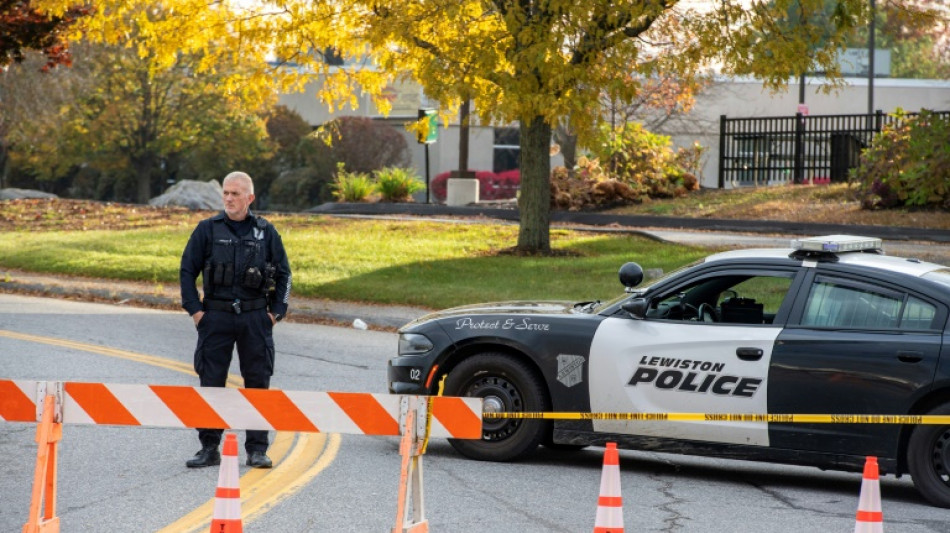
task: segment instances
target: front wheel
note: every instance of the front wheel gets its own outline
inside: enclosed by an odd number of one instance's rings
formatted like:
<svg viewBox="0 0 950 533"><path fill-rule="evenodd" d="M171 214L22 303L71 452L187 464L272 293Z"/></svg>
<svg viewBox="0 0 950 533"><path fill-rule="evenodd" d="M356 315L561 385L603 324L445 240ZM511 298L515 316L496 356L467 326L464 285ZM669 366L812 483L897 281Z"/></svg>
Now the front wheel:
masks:
<svg viewBox="0 0 950 533"><path fill-rule="evenodd" d="M445 383L445 395L482 398L484 402L483 412L539 412L547 410L548 406L544 387L540 378L526 365L509 356L499 353L484 353L468 357L449 373ZM534 419L483 419L483 436L481 440L450 439L450 444L463 455L477 460L510 461L525 456L536 448L550 425L549 421Z"/></svg>
<svg viewBox="0 0 950 533"><path fill-rule="evenodd" d="M919 425L913 430L908 444L907 457L908 467L915 486L924 498L934 505L941 507L950 508L950 425ZM950 404L945 404L930 411L927 415L950 415Z"/></svg>

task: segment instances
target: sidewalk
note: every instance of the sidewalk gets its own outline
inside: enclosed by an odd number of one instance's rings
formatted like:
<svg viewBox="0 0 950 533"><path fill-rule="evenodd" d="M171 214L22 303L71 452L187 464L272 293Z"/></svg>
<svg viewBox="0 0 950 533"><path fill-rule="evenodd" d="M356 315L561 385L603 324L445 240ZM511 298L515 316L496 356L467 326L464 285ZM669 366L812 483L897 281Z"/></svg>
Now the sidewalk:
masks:
<svg viewBox="0 0 950 533"><path fill-rule="evenodd" d="M626 217L588 213L552 212L552 225L590 231L634 233L658 240L706 247L787 247L793 238L844 233L884 238L886 252L891 255L904 256L950 265L950 231L892 227L789 223L772 221L729 221L646 216ZM84 300L181 311L178 284L167 284L96 279L38 274L13 270L0 270L0 292L16 293ZM288 321L327 324L352 327L357 319L367 324L370 329L391 331L429 311L424 308L335 301L293 296ZM493 223L499 221L517 222L517 210L508 208L476 207L454 207L420 204L325 204L308 212L342 216L405 217L446 217L458 223Z"/></svg>

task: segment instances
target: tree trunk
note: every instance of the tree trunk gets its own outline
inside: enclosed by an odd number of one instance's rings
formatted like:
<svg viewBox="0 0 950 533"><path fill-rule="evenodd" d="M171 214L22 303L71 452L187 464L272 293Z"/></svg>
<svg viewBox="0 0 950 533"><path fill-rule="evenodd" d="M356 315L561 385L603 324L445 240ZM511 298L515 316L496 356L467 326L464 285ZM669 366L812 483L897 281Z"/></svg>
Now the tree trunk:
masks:
<svg viewBox="0 0 950 533"><path fill-rule="evenodd" d="M136 201L141 204L147 204L151 196L151 187L152 179L155 169L153 164L154 158L149 154L130 158L135 176L137 188Z"/></svg>
<svg viewBox="0 0 950 533"><path fill-rule="evenodd" d="M9 160L8 151L4 145L0 145L0 189L6 188L7 178L9 170Z"/></svg>
<svg viewBox="0 0 950 533"><path fill-rule="evenodd" d="M137 177L137 203L142 204L148 204L150 197L150 176L147 171L143 173L139 173Z"/></svg>
<svg viewBox="0 0 950 533"><path fill-rule="evenodd" d="M520 226L517 249L522 252L537 253L550 253L550 146L552 130L542 117L536 116L527 121L522 120L520 126L520 194L519 198Z"/></svg>
<svg viewBox="0 0 950 533"><path fill-rule="evenodd" d="M569 171L573 171L576 164L577 140L577 136L571 133L568 126L564 125L559 125L554 131L554 140L559 146L564 161L564 165Z"/></svg>

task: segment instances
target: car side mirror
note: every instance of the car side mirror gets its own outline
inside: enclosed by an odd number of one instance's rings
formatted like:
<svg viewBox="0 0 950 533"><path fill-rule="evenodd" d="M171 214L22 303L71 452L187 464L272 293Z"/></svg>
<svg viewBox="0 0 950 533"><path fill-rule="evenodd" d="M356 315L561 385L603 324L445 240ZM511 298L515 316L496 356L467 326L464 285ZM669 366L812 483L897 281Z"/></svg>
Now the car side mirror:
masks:
<svg viewBox="0 0 950 533"><path fill-rule="evenodd" d="M634 298L622 304L621 308L632 316L632 318L640 320L644 319L650 303L649 299L645 298Z"/></svg>
<svg viewBox="0 0 950 533"><path fill-rule="evenodd" d="M622 285L628 288L633 288L640 284L643 280L644 274L642 268L637 263L631 262L623 264L619 271L619 279Z"/></svg>

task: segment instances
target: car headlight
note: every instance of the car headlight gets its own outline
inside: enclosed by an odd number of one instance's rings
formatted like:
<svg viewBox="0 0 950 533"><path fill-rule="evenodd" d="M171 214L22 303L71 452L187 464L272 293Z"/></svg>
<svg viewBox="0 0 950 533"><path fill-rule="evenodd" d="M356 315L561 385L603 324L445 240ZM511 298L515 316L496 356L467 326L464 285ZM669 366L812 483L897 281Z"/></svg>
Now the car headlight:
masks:
<svg viewBox="0 0 950 533"><path fill-rule="evenodd" d="M433 343L425 336L421 334L409 333L402 333L399 337L398 351L399 355L420 355L430 351L433 347Z"/></svg>

